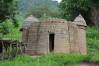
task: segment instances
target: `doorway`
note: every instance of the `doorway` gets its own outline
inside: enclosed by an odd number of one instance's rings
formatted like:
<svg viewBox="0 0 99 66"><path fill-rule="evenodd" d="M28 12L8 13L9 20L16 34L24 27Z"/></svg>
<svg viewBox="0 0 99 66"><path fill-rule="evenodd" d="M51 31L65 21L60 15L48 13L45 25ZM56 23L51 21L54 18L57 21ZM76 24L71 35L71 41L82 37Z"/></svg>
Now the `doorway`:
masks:
<svg viewBox="0 0 99 66"><path fill-rule="evenodd" d="M0 48L0 52L1 54L3 50L2 45L1 43Z"/></svg>
<svg viewBox="0 0 99 66"><path fill-rule="evenodd" d="M49 34L49 51L52 52L54 51L54 43L55 35L56 34L53 33Z"/></svg>

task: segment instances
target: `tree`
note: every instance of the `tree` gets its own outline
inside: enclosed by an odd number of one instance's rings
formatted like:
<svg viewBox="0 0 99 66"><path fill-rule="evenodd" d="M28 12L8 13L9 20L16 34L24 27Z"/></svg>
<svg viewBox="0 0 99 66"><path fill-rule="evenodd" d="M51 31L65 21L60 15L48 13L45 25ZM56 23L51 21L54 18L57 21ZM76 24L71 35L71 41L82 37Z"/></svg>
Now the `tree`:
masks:
<svg viewBox="0 0 99 66"><path fill-rule="evenodd" d="M32 14L33 14L33 16L40 18L40 17L47 16L47 17L49 16L52 17L50 16L54 17L58 16L58 8L59 10L58 6L58 2L57 1L49 0L28 0L30 1L26 0L19 0L18 3L18 8L20 15L27 17L28 16Z"/></svg>
<svg viewBox="0 0 99 66"><path fill-rule="evenodd" d="M98 11L99 13L98 7L99 9L99 5L97 4L99 4L99 0L62 0L61 4L60 2L61 14L62 18L66 18L65 19L73 21L77 15L78 17L79 14L83 14L82 15L85 19L87 23L87 24L91 25L94 24L95 26L99 26L99 22L98 24L99 19L99 15Z"/></svg>
<svg viewBox="0 0 99 66"><path fill-rule="evenodd" d="M16 5L15 0L0 0L0 22L2 22L9 18L12 18L13 19L15 15L16 11Z"/></svg>
<svg viewBox="0 0 99 66"><path fill-rule="evenodd" d="M58 8L56 12L56 10L53 10L53 11L48 8L50 7L44 6L40 6L42 7L33 8L35 9L30 9L30 10L26 16L31 15L31 14L36 17L39 18L44 17L42 16L51 17L57 17L59 15Z"/></svg>
<svg viewBox="0 0 99 66"><path fill-rule="evenodd" d="M0 31L0 33L7 34L8 33L8 29L5 24L4 26L2 23L5 22L6 22L7 19L11 19L14 25L17 26L17 22L15 18L16 12L17 14L16 9L17 6L16 3L18 1L14 0L0 0L0 29L3 29L1 30Z"/></svg>

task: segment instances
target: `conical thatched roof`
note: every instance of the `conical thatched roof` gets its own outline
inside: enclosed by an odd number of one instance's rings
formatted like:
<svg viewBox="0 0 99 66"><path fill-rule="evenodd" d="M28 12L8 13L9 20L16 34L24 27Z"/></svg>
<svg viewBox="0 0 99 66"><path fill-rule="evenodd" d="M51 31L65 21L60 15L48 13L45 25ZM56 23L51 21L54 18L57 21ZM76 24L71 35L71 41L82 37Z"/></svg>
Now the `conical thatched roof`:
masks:
<svg viewBox="0 0 99 66"><path fill-rule="evenodd" d="M25 21L30 21L35 22L39 22L39 20L35 17L31 15L28 17L27 17Z"/></svg>
<svg viewBox="0 0 99 66"><path fill-rule="evenodd" d="M35 22L39 22L39 20L35 17L31 15L30 17L29 15L28 19L27 17L23 25L23 28L27 28Z"/></svg>
<svg viewBox="0 0 99 66"><path fill-rule="evenodd" d="M87 26L86 22L82 16L83 15L80 15L76 17L73 23L79 25L83 26Z"/></svg>

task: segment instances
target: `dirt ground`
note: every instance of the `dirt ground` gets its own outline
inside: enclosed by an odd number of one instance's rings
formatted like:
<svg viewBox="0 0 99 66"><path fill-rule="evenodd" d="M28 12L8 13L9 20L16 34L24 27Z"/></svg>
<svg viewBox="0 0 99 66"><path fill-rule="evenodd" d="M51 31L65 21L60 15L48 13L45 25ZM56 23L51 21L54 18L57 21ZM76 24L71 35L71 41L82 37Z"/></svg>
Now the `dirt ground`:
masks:
<svg viewBox="0 0 99 66"><path fill-rule="evenodd" d="M95 64L87 63L82 63L77 66L99 66L99 65Z"/></svg>

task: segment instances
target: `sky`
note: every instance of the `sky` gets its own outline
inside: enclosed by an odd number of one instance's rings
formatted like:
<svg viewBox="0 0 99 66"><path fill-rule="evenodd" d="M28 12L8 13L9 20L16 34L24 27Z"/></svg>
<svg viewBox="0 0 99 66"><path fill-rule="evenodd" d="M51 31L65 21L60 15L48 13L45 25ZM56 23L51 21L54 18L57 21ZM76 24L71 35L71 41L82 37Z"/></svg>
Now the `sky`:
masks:
<svg viewBox="0 0 99 66"><path fill-rule="evenodd" d="M55 1L61 2L61 0L57 0Z"/></svg>
<svg viewBox="0 0 99 66"><path fill-rule="evenodd" d="M56 0L59 2L61 2L61 0Z"/></svg>

